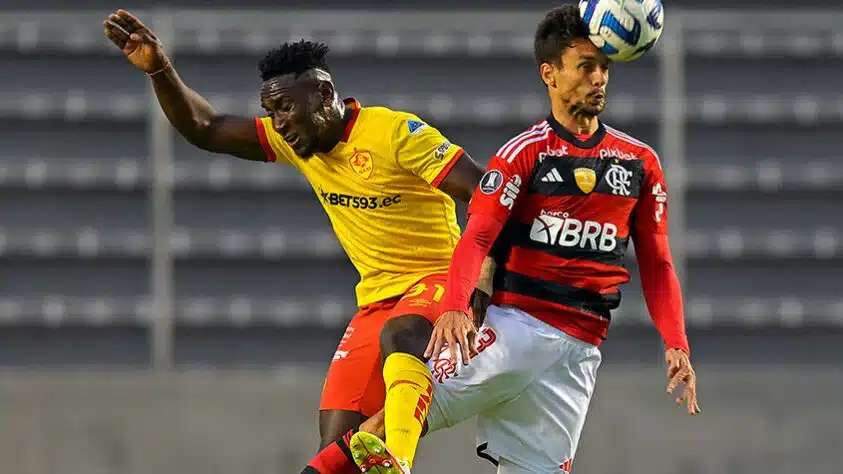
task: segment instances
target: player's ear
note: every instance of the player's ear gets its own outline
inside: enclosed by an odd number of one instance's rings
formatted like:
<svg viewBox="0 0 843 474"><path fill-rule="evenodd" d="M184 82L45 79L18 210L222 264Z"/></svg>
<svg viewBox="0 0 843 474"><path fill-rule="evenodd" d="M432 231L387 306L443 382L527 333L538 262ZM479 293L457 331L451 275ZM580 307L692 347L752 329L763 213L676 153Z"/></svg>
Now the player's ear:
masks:
<svg viewBox="0 0 843 474"><path fill-rule="evenodd" d="M323 104L328 105L332 104L334 101L335 90L332 83L329 81L320 81L317 89Z"/></svg>
<svg viewBox="0 0 843 474"><path fill-rule="evenodd" d="M324 105L330 105L334 100L334 86L328 81L320 81L316 83L316 93L319 97L319 101Z"/></svg>
<svg viewBox="0 0 843 474"><path fill-rule="evenodd" d="M540 69L540 74L543 81L547 87L552 88L556 88L556 81L554 73L554 67L550 64L545 62L541 64Z"/></svg>

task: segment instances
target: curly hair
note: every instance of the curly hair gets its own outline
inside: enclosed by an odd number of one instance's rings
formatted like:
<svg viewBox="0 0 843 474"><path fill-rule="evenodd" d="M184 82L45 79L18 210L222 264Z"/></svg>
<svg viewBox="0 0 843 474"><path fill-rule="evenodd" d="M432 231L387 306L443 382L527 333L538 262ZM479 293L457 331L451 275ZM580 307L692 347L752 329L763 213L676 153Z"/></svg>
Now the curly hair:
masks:
<svg viewBox="0 0 843 474"><path fill-rule="evenodd" d="M589 38L588 27L579 14L579 9L577 5L566 5L555 8L547 13L543 20L538 24L534 41L534 54L538 65L545 63L559 66L561 56L571 44L572 40L580 38Z"/></svg>
<svg viewBox="0 0 843 474"><path fill-rule="evenodd" d="M259 61L258 66L262 80L266 81L270 78L288 74L300 75L315 68L330 72L326 58L330 48L322 43L303 40L293 43L286 43L266 53L263 59Z"/></svg>

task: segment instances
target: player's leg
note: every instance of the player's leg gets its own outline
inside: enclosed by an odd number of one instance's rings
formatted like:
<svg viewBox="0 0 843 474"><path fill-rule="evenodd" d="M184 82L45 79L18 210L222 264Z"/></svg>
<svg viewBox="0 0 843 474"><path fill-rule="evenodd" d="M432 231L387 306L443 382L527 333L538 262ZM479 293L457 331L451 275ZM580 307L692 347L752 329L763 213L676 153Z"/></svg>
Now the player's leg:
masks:
<svg viewBox="0 0 843 474"><path fill-rule="evenodd" d="M374 474L409 474L409 469L404 462L397 459L391 454L384 441L385 437L385 413L382 409L378 414L370 418L360 425L358 432L351 437L348 444L354 460L361 471ZM422 431L422 437L426 434L428 425L426 421Z"/></svg>
<svg viewBox="0 0 843 474"><path fill-rule="evenodd" d="M320 451L309 463L303 472L313 474L349 474L359 472L351 457L347 443L359 425L382 408L385 391L381 374L380 352L378 338L382 327L389 315L393 304L376 304L361 309L349 324L337 348L327 374L320 402Z"/></svg>
<svg viewBox="0 0 843 474"><path fill-rule="evenodd" d="M452 426L492 407L517 398L521 390L528 385L536 370L543 371L552 361L551 357L555 352L546 344L536 344L530 326L522 324L517 318L512 318L508 311L491 305L487 313L486 324L480 328L477 343L478 355L473 358L470 365L451 364L447 347L429 363L435 387L426 422L427 431L432 432ZM369 467L371 472L390 474L404 472L394 467L400 460L392 451L392 444L387 445L375 437L367 436L362 426L361 431L352 438L350 447L357 463ZM389 411L387 407L385 418L388 422ZM388 426L385 430L389 442Z"/></svg>
<svg viewBox="0 0 843 474"><path fill-rule="evenodd" d="M320 450L334 442L341 439L346 433L357 428L368 419L364 414L356 411L340 410L320 410L319 415Z"/></svg>
<svg viewBox="0 0 843 474"><path fill-rule="evenodd" d="M411 468L432 397L433 381L424 357L424 352L429 342L433 328L433 322L438 316L438 301L443 295L447 275L435 275L423 279L408 291L394 310L393 317L385 324L380 337L381 352L383 357L383 378L386 388L385 407L385 426L387 446L394 456Z"/></svg>
<svg viewBox="0 0 843 474"><path fill-rule="evenodd" d="M529 472L556 473L570 473L571 468L595 385L596 375L601 359L599 350L595 347L552 329L545 333L552 337L559 352L553 364L541 373L526 387L517 399L482 413L479 417L478 446L483 446L482 456L487 459L506 459ZM551 331L556 331L555 338Z"/></svg>
<svg viewBox="0 0 843 474"><path fill-rule="evenodd" d="M326 445L323 443L318 454L302 472L302 474L357 473L359 469L353 460L353 456L350 449L352 436L359 431L371 433L381 439L385 437L384 424L384 412L382 408L378 413L360 423L358 428L354 427L344 431L346 425L344 421L336 420L336 428L324 425L326 418L331 417L335 413L344 413L340 411L320 411L320 433L344 433L333 442ZM346 412L362 418L362 413ZM323 435L323 439L329 439L328 437Z"/></svg>
<svg viewBox="0 0 843 474"><path fill-rule="evenodd" d="M320 450L309 462L301 474L352 474L359 472L354 462L349 447L350 438L356 432L356 428L367 418L362 413L342 410L320 410L319 418L320 432Z"/></svg>

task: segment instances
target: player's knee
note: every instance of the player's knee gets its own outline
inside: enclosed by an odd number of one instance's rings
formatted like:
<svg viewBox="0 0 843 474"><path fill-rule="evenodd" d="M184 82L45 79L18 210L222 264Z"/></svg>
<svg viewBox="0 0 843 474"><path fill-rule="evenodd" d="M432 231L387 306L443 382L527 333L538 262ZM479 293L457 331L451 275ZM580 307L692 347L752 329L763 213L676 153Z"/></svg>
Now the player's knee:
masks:
<svg viewBox="0 0 843 474"><path fill-rule="evenodd" d="M382 356L385 357L395 352L407 353L423 359L423 355L432 333L433 326L427 319L419 315L405 315L388 320L382 330L380 340Z"/></svg>

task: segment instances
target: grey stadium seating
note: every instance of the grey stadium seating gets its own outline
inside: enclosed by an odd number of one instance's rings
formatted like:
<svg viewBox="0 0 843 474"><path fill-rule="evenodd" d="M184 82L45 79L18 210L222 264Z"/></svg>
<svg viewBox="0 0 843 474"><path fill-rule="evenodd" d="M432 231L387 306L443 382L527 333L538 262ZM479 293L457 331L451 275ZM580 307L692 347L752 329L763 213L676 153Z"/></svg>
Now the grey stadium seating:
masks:
<svg viewBox="0 0 843 474"><path fill-rule="evenodd" d="M663 83L661 48L636 63L614 66L605 121L659 148L668 171L681 245L677 257L684 274L690 326L832 326L843 320L843 303L837 278L843 269L843 221L838 202L843 188L843 165L837 133L843 120L843 100L837 81L843 71L843 30L829 20L809 30L790 29L775 15L747 23L730 15L682 13L680 82ZM126 344L140 344L152 316L149 257L152 250L149 97L146 82L103 38L99 25L110 6L102 0L85 4L92 10L63 15L47 10L64 6L60 2L6 3L0 13L0 157L0 319L8 330L18 327L130 328ZM278 2L232 3L273 8L270 13L224 11L180 16L166 44L183 79L220 110L259 115L257 61L262 51L282 41L311 35L333 46L333 66L339 90L364 102L415 111L483 161L513 134L546 114L545 98L530 55L532 27L548 1L528 12L448 14L443 5L426 4L426 13L353 12L286 13ZM332 236L329 224L306 182L282 165L249 163L203 153L175 135L172 179L174 190L172 249L174 255L175 317L179 328L219 327L330 330L333 335L354 311L353 286L358 277ZM629 264L632 276L616 325L648 325L633 257ZM663 123L664 92L679 90L685 123ZM671 145L660 142L665 130L684 131L683 156L668 156ZM144 357L114 357L117 362L146 365ZM169 5L197 7L203 2L185 1ZM153 4L136 1L141 14ZM42 12L19 13L26 6Z"/></svg>

